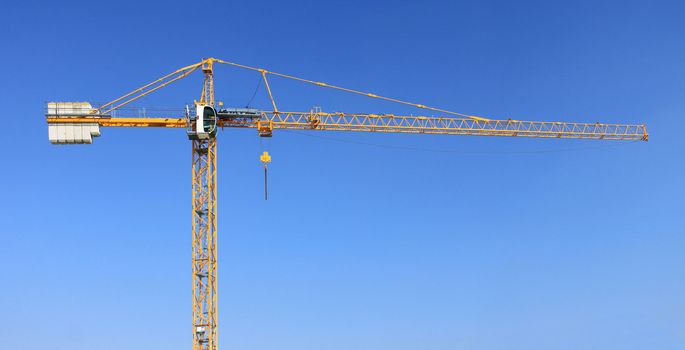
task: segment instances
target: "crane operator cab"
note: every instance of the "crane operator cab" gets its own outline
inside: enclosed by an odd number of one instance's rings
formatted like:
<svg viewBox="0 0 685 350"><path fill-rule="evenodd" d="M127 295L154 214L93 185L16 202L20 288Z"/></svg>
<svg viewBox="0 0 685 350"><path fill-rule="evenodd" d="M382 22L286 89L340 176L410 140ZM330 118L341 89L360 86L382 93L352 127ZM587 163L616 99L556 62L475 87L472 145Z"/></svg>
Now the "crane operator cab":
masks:
<svg viewBox="0 0 685 350"><path fill-rule="evenodd" d="M214 108L208 105L202 104L196 104L194 114L192 114L188 106L186 106L187 130L187 135L190 140L201 140L213 138L216 136L217 128L217 114Z"/></svg>

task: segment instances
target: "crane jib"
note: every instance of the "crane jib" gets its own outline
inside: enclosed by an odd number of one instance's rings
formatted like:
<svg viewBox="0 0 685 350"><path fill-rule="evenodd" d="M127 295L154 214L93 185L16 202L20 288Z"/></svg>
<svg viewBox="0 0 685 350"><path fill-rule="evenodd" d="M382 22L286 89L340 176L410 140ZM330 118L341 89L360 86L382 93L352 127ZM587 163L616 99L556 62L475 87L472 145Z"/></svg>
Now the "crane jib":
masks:
<svg viewBox="0 0 685 350"><path fill-rule="evenodd" d="M569 138L607 140L648 140L646 125L559 122L519 121L513 119L480 121L466 118L382 115L374 114L356 114L313 112L277 112L252 110L224 109L216 112L216 127L225 128L252 128L259 129L262 124L268 123L272 129L318 130L427 134L498 136L540 138ZM47 118L48 125L55 129L64 129L68 125L79 127L86 125L102 127L151 127L188 128L188 120L184 118L115 118L108 116L49 116Z"/></svg>

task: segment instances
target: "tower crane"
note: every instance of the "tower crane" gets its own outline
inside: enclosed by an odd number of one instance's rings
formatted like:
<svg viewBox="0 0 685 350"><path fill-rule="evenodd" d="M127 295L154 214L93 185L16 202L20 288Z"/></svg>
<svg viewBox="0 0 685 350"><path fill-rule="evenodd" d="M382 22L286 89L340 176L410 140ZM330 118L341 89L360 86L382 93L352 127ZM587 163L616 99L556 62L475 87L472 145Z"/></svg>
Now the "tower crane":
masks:
<svg viewBox="0 0 685 350"><path fill-rule="evenodd" d="M260 137L271 137L274 130L281 129L426 134L501 136L538 138L648 141L647 126L640 124L618 124L530 121L507 119L492 119L460 113L284 74L214 58L207 58L166 75L109 102L95 107L87 102L48 102L46 116L50 141L55 144L77 144L92 143L94 137L100 136L100 127L152 127L185 128L192 147L192 334L194 350L214 350L218 349L217 277L217 128L255 128ZM329 113L318 109L307 112L282 111L278 109L268 77L277 77L380 100L411 106L439 116L415 116L363 113ZM184 78L197 70L203 74L204 79L199 99L192 109L187 107L185 115L118 117L115 113L138 99ZM245 108L223 108L215 103L214 86L214 64L220 64L251 71L260 75L271 103L271 111ZM271 157L265 152L261 158L265 168Z"/></svg>

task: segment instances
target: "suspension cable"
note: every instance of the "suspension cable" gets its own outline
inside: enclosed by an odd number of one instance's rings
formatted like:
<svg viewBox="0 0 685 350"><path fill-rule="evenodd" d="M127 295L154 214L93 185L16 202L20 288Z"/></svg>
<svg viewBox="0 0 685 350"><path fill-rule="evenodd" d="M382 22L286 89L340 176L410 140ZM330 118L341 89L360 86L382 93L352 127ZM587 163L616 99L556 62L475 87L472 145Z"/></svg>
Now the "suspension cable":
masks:
<svg viewBox="0 0 685 350"><path fill-rule="evenodd" d="M190 74L207 61L205 59L204 61L181 68L156 80L130 92L122 96L99 107L98 110L100 114L107 114L136 100L146 95L172 83ZM114 104L131 96L137 93L139 94L117 105ZM106 107L111 106L115 105L103 112L102 111ZM160 84L151 89L145 90L156 84ZM174 75L178 75L172 79L168 79Z"/></svg>
<svg viewBox="0 0 685 350"><path fill-rule="evenodd" d="M213 59L215 62L253 71L261 73L264 77L268 74L284 78L302 82L318 86L337 90L383 100L396 103L413 106L421 109L425 109L447 114L449 114L469 118L477 121L486 122L490 121L490 119L474 116L428 106L421 104L401 100L370 93L356 90L316 81L310 80L289 75L270 71L265 69L248 66L218 59ZM275 110L275 104L270 93L270 95Z"/></svg>
<svg viewBox="0 0 685 350"><path fill-rule="evenodd" d="M179 69L158 79L101 106L97 109L100 114L105 114L124 106L148 94L187 76L201 66L207 63L211 64L215 62L240 68L255 71L261 74L275 112L279 113L266 76L268 74L292 80L327 88L378 99L400 104L407 105L422 109L469 118L481 122L487 122L491 121L490 119L461 113L397 99L334 85L302 78L245 65L214 58L209 58L199 62ZM114 105L118 102L127 98L133 96L124 102ZM109 106L113 106L103 112L101 111Z"/></svg>

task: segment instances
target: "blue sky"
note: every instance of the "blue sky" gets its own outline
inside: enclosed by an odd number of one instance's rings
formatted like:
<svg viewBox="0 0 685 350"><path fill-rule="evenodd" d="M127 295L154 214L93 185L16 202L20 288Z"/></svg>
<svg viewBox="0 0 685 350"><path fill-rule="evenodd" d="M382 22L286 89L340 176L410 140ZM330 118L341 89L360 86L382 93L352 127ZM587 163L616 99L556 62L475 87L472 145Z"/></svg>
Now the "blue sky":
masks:
<svg viewBox="0 0 685 350"><path fill-rule="evenodd" d="M211 56L461 112L495 118L648 123L651 141L631 143L439 136L276 132L272 140L260 140L252 129L219 132L220 347L240 350L378 349L682 349L685 342L685 239L682 118L685 112L684 6L675 1L455 1L385 2L381 1L69 2L50 3L23 1L2 4L0 34L3 45L0 99L5 110L4 161L2 176L0 268L0 343L6 349L189 349L191 345L190 272L190 146L182 130L105 129L93 145L56 147L48 143L43 102L54 100L106 101L175 69ZM276 80L271 84L281 109L389 113L419 113L409 108ZM258 76L226 67L216 68L216 97L231 106L245 106L255 88ZM199 74L142 101L139 105L180 107L199 97ZM264 149L272 153L269 202L262 200L262 175L258 157ZM252 105L269 108L262 89Z"/></svg>

